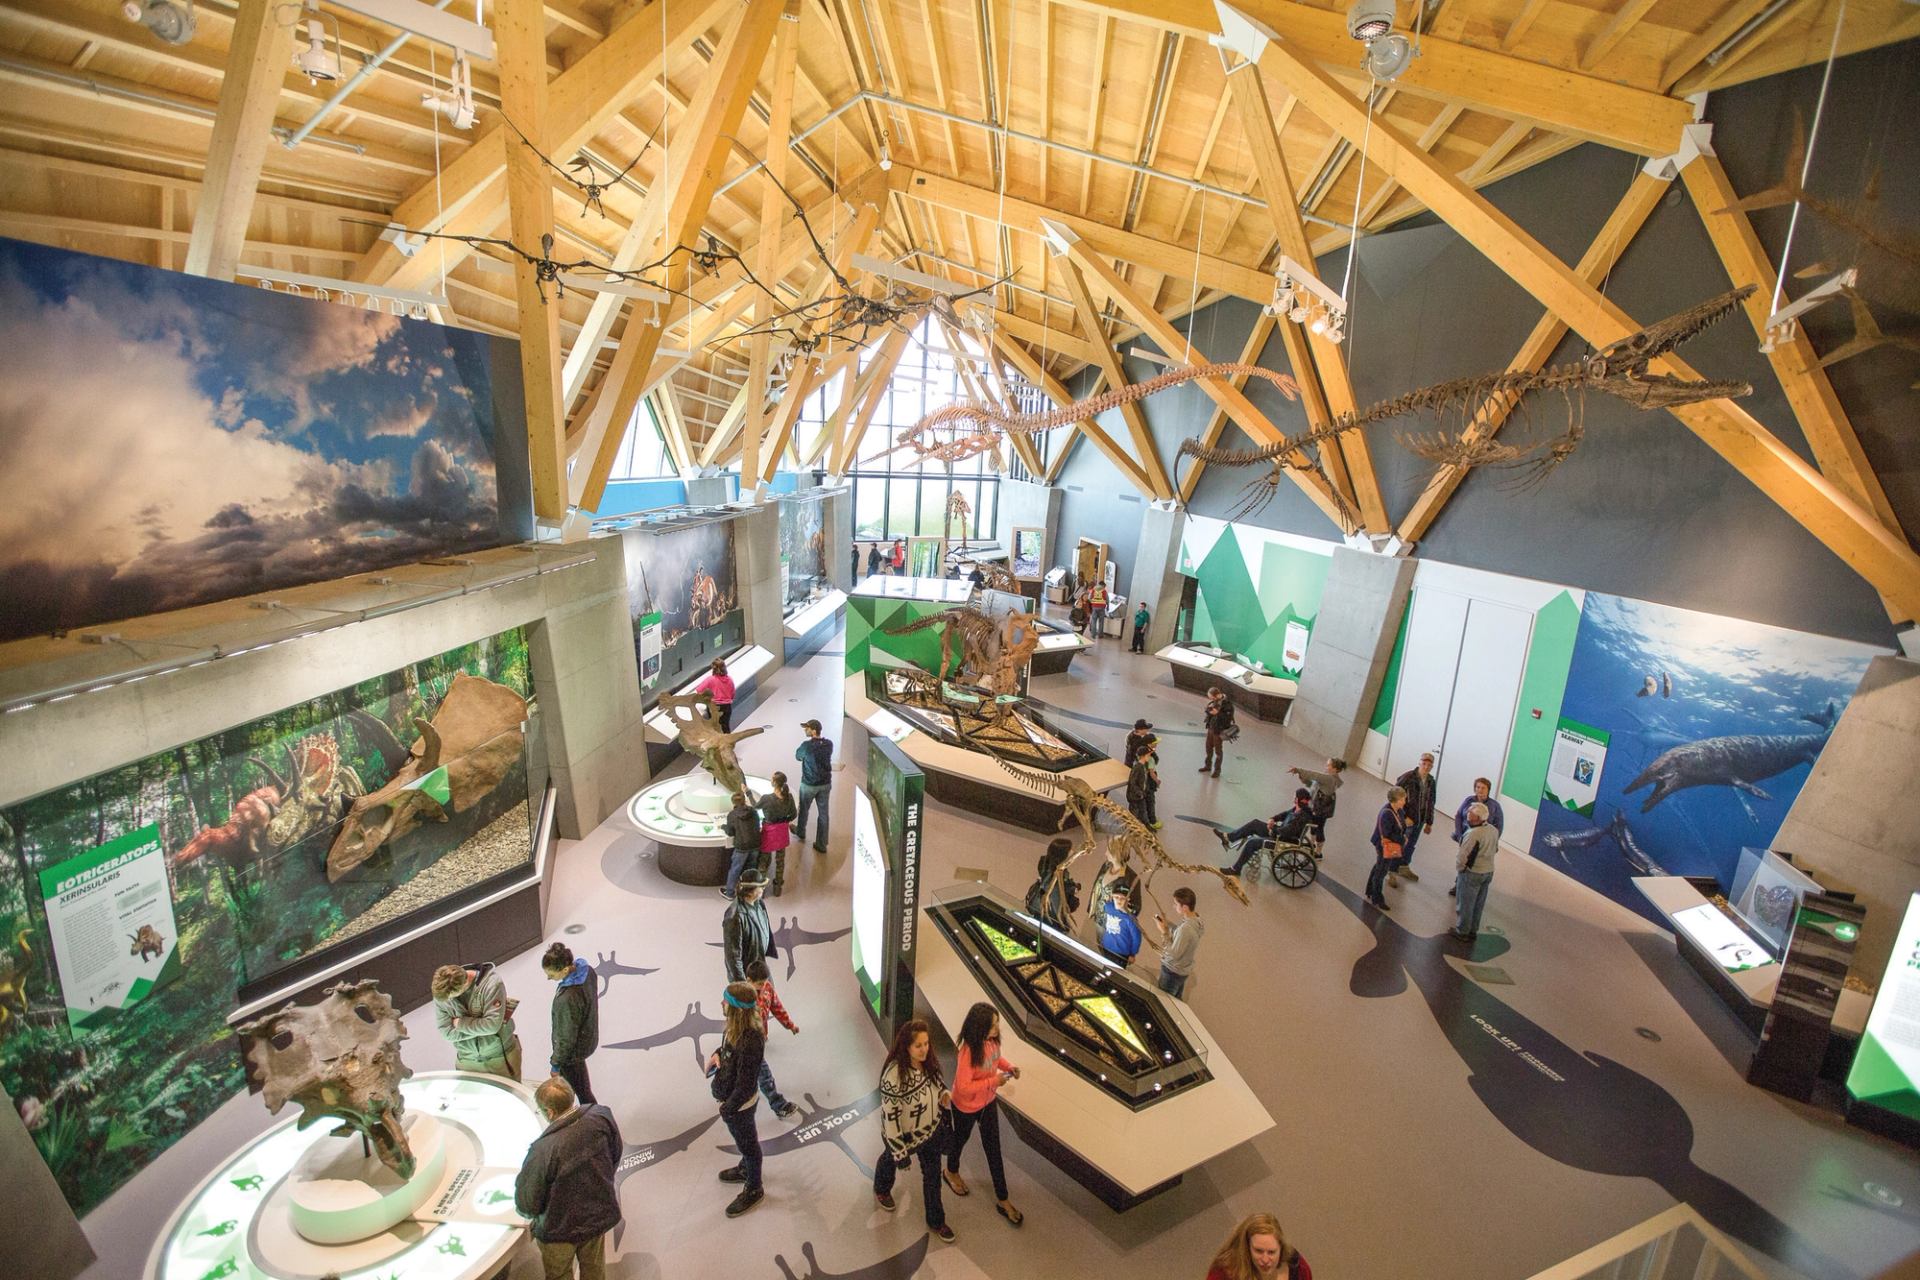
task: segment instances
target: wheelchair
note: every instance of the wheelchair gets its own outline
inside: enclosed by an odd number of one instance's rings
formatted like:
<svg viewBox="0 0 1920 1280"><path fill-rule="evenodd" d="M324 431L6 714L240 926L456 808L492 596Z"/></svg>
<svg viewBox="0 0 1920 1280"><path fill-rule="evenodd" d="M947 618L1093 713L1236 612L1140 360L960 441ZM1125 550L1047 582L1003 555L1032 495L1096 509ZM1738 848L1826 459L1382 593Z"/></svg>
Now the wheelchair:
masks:
<svg viewBox="0 0 1920 1280"><path fill-rule="evenodd" d="M1306 888L1317 879L1324 838L1320 823L1310 823L1302 833L1299 841L1277 842L1268 837L1260 837L1251 868L1257 874L1261 857L1267 858L1269 869L1274 879L1283 887L1294 890Z"/></svg>

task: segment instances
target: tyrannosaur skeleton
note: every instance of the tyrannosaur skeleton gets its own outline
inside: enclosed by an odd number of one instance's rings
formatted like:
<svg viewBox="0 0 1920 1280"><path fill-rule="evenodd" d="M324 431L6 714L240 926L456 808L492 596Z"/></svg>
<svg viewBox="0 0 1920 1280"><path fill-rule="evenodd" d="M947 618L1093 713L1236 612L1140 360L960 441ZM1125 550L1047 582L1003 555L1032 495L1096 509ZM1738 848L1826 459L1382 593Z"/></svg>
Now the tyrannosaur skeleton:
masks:
<svg viewBox="0 0 1920 1280"><path fill-rule="evenodd" d="M1435 383L1342 415L1320 428L1251 450L1212 448L1190 438L1181 443L1178 455L1230 467L1268 465L1272 470L1249 485L1232 518L1248 516L1263 507L1277 488L1283 468L1298 465L1300 451L1382 421L1417 413L1474 415L1481 407L1502 400L1513 402L1534 391L1560 391L1569 401L1569 424L1566 433L1528 447L1497 443L1474 429L1399 437L1404 447L1430 462L1461 467L1495 465L1532 467L1532 479L1542 479L1577 449L1585 436L1579 398L1588 392L1606 393L1645 411L1751 394L1751 385L1737 380L1690 380L1650 371L1650 364L1734 311L1756 286L1747 285L1716 297L1630 335L1578 361L1527 372L1510 370Z"/></svg>

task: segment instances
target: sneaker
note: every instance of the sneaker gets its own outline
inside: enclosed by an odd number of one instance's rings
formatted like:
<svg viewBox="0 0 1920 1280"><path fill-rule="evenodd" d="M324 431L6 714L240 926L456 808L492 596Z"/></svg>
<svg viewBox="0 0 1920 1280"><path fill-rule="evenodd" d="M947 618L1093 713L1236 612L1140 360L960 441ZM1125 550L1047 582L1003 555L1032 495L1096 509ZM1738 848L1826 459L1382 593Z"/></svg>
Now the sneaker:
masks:
<svg viewBox="0 0 1920 1280"><path fill-rule="evenodd" d="M1397 873L1390 873L1386 878L1386 886L1397 888L1402 884Z"/></svg>
<svg viewBox="0 0 1920 1280"><path fill-rule="evenodd" d="M1146 824L1151 830L1161 830L1163 826L1162 822L1156 820Z"/></svg>
<svg viewBox="0 0 1920 1280"><path fill-rule="evenodd" d="M886 1193L875 1193L876 1204L882 1209L888 1212L893 1212L897 1210L897 1203L891 1195Z"/></svg>
<svg viewBox="0 0 1920 1280"><path fill-rule="evenodd" d="M1234 867L1220 867L1216 870L1223 876L1239 877L1240 873L1238 869Z"/></svg>
<svg viewBox="0 0 1920 1280"><path fill-rule="evenodd" d="M720 896L730 901L734 899L735 895L734 891L725 887L720 887L719 892Z"/></svg>
<svg viewBox="0 0 1920 1280"><path fill-rule="evenodd" d="M782 896L783 886L780 882L775 882L769 886L769 896L774 897Z"/></svg>
<svg viewBox="0 0 1920 1280"><path fill-rule="evenodd" d="M1196 771L1203 773L1209 772L1211 766L1203 765Z"/></svg>
<svg viewBox="0 0 1920 1280"><path fill-rule="evenodd" d="M1449 936L1456 940L1466 942L1471 941L1475 935L1464 933L1455 928L1448 931Z"/></svg>
<svg viewBox="0 0 1920 1280"><path fill-rule="evenodd" d="M1221 775L1218 769L1214 769L1211 774L1211 778L1218 779Z"/></svg>
<svg viewBox="0 0 1920 1280"><path fill-rule="evenodd" d="M741 1164L719 1171L718 1180L724 1183L744 1183L746 1179L745 1165Z"/></svg>
<svg viewBox="0 0 1920 1280"><path fill-rule="evenodd" d="M726 1217L735 1218L747 1212L764 1199L764 1189L755 1187L749 1187L742 1190L726 1208Z"/></svg>
<svg viewBox="0 0 1920 1280"><path fill-rule="evenodd" d="M957 1234L950 1225L944 1223L931 1229L933 1235L945 1243L953 1243L957 1238Z"/></svg>
<svg viewBox="0 0 1920 1280"><path fill-rule="evenodd" d="M1390 905L1382 898L1368 899L1368 905L1384 912L1390 912Z"/></svg>
<svg viewBox="0 0 1920 1280"><path fill-rule="evenodd" d="M797 1105L789 1101L774 1108L774 1114L781 1119L789 1119L798 1113L799 1109Z"/></svg>
<svg viewBox="0 0 1920 1280"><path fill-rule="evenodd" d="M814 852L822 854L826 854L828 851L827 847L823 844L816 844L811 846Z"/></svg>
<svg viewBox="0 0 1920 1280"><path fill-rule="evenodd" d="M1407 880L1417 882L1420 878L1418 874L1414 872L1409 868L1404 867L1400 870L1399 874Z"/></svg>
<svg viewBox="0 0 1920 1280"><path fill-rule="evenodd" d="M1229 847L1229 844L1226 833L1222 830L1215 828L1213 833L1223 848Z"/></svg>

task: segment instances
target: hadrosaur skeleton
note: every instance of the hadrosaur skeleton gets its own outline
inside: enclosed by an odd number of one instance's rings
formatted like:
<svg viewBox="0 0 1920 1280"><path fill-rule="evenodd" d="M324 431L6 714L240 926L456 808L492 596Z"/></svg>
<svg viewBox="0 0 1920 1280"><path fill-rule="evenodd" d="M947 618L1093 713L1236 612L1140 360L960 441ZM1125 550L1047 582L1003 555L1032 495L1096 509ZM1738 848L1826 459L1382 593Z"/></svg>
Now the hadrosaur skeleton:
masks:
<svg viewBox="0 0 1920 1280"><path fill-rule="evenodd" d="M1441 382L1344 414L1321 428L1255 449L1235 450L1205 446L1190 438L1182 442L1178 455L1230 467L1266 465L1272 469L1249 486L1234 518L1258 512L1277 489L1282 469L1305 447L1323 444L1344 433L1413 413L1458 414L1470 418L1482 407L1502 398L1513 402L1534 391L1560 391L1570 400L1568 431L1540 444L1518 446L1498 443L1471 430L1399 437L1403 445L1421 457L1442 466L1530 465L1541 479L1579 447L1585 433L1576 398L1591 390L1612 395L1639 409L1665 408L1752 393L1746 381L1690 380L1649 371L1652 362L1732 313L1756 287L1749 284L1709 300L1630 335L1581 360L1528 372L1504 371Z"/></svg>
<svg viewBox="0 0 1920 1280"><path fill-rule="evenodd" d="M1013 693L1017 688L1017 674L1037 648L1038 634L1033 614L1010 611L1000 622L969 606L955 606L885 630L887 635L904 636L936 626L940 628L941 660L937 675L945 679L952 671L956 638L960 646L960 670L969 680L998 694Z"/></svg>

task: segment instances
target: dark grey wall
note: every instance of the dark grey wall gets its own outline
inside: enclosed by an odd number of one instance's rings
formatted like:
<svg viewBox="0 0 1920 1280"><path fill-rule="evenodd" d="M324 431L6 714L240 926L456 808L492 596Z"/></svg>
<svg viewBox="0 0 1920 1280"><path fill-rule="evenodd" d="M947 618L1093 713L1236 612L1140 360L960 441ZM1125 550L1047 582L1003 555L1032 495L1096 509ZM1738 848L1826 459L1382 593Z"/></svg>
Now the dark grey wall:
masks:
<svg viewBox="0 0 1920 1280"><path fill-rule="evenodd" d="M1104 457L1090 444L1083 440L1058 479L1063 492L1059 530L1053 555L1055 562L1071 564L1078 538L1085 537L1105 541L1110 545L1109 557L1115 564L1120 591L1126 591L1135 562L1145 499L1123 482ZM1106 474L1076 478L1075 469L1086 466L1086 459L1091 457Z"/></svg>
<svg viewBox="0 0 1920 1280"><path fill-rule="evenodd" d="M1605 396L1584 401L1585 444L1553 476L1528 489L1498 470L1478 470L1462 485L1415 553L1435 559L1874 643L1892 644L1892 628L1873 589L1671 415L1635 411ZM1430 221L1364 240L1356 267L1347 353L1358 399L1365 404L1432 382L1505 367L1542 308L1451 229ZM1903 131L1920 117L1920 41L1843 59L1836 69L1809 189L1836 197L1860 191L1874 172L1881 182L1876 221L1910 230L1920 223L1920 165ZM1578 260L1639 169L1638 160L1585 145L1487 190L1490 200L1565 261ZM1606 282L1606 292L1638 320L1648 324L1730 287L1683 184L1676 182ZM1920 398L1907 387L1920 373L1920 359L1886 348L1834 367L1833 382L1908 533L1920 532L1920 435L1911 426ZM1795 109L1810 120L1821 73L1813 68L1716 94L1708 103L1718 150L1738 191L1749 194L1777 181L1792 135ZM1744 377L1756 387L1741 406L1803 457L1812 458L1749 324L1737 316L1690 343L1681 354L1708 377ZM1066 546L1083 533L1113 540L1130 507L1111 501L1122 479L1098 452L1083 443L1062 473L1061 484L1082 486L1063 507L1060 534ZM1430 468L1395 442L1394 431L1446 425L1411 419L1372 430L1370 444L1391 515L1406 513ZM1211 405L1199 391L1183 386L1144 402L1163 459L1204 427ZM1195 316L1192 340L1211 359L1235 359L1258 309L1231 299ZM1339 532L1288 482L1252 523L1333 540ZM1193 512L1224 517L1256 472L1209 468L1194 494ZM1844 267L1857 251L1803 217L1790 271L1822 258ZM1544 438L1567 426L1565 402L1538 396L1505 429ZM1829 306L1807 322L1817 349L1830 350L1851 332L1844 307ZM1285 431L1305 429L1304 413L1261 383L1248 394ZM1788 217L1785 210L1755 214L1756 229L1776 260ZM1338 281L1346 266L1344 250L1319 262L1324 279ZM1574 360L1587 346L1570 335L1552 359ZM1288 367L1277 338L1260 358L1270 368ZM1156 366L1133 360L1130 374L1150 377ZM1230 426L1223 444L1245 446L1246 438ZM1902 317L1888 310L1882 327L1901 328ZM1889 268L1881 273L1890 288L1904 285Z"/></svg>

